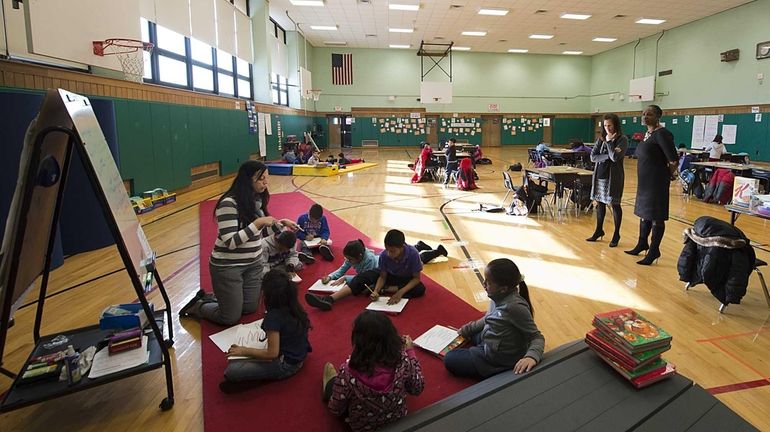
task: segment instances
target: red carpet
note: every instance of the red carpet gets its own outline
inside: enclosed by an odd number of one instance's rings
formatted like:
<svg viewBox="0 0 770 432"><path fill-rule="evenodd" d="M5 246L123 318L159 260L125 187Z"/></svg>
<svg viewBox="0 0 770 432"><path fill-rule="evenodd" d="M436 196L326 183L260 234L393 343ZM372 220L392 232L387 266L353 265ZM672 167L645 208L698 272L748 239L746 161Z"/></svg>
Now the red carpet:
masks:
<svg viewBox="0 0 770 432"><path fill-rule="evenodd" d="M226 357L208 337L224 328L205 321L201 322L204 421L206 432L243 430L324 431L344 431L344 422L330 415L321 399L321 377L324 363L330 360L336 367L348 357L351 350L350 335L353 320L368 304L367 297L351 297L336 304L332 312L322 312L305 305L303 295L313 282L340 266L343 260L341 251L347 241L359 238L372 248L370 239L333 214L326 212L331 230L335 260L332 264L320 259L314 264L306 267L299 275L304 279L299 285L301 302L306 307L313 327L309 335L313 350L308 356L301 371L287 380L260 384L249 390L236 394L224 394L217 388L226 366ZM482 314L433 281L423 276L427 291L423 298L411 300L402 314L391 318L401 334L408 334L415 338L436 323L458 326L478 317ZM426 382L425 390L420 396L408 398L409 411L413 412L468 387L473 381L455 378L445 370L440 359L417 349L417 354L421 362ZM207 263L216 235L216 226L212 216L215 201L207 201L200 205L200 279L203 290L211 291L210 277ZM295 219L310 207L313 202L300 192L271 195L270 210L274 217ZM259 317L255 315L244 317L243 322L251 322Z"/></svg>

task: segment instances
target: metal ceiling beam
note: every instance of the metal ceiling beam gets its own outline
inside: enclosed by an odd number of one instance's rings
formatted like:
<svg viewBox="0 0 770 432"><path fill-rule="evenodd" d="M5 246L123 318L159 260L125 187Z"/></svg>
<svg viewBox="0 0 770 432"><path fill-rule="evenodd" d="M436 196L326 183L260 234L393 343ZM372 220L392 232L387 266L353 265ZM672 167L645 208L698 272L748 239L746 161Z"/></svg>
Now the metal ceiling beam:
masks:
<svg viewBox="0 0 770 432"><path fill-rule="evenodd" d="M450 82L452 82L452 50L453 42L445 43L427 43L422 40L417 53L421 60L421 82L435 68L437 67L448 77ZM447 72L440 64L445 58L449 58L449 71ZM425 72L425 58L430 59L434 64ZM438 60L434 59L438 56Z"/></svg>

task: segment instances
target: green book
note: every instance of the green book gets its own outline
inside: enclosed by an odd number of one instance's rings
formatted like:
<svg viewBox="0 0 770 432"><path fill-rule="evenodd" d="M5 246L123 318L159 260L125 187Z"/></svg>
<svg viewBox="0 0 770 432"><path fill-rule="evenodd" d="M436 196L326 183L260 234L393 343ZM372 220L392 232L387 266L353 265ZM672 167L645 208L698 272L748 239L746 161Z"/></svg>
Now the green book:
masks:
<svg viewBox="0 0 770 432"><path fill-rule="evenodd" d="M643 316L634 310L628 308L613 311L595 315L594 325L600 329L612 334L614 339L626 347L632 352L635 353L648 350L654 347L664 346L670 343L672 336L664 330L643 317Z"/></svg>

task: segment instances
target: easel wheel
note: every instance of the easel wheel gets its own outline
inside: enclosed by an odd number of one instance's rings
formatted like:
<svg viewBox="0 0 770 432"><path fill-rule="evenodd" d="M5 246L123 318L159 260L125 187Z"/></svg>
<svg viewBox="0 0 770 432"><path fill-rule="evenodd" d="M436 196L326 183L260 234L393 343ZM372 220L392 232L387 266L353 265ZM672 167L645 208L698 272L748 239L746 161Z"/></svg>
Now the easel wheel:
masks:
<svg viewBox="0 0 770 432"><path fill-rule="evenodd" d="M172 398L166 397L168 398L164 398L159 406L162 411L166 411L170 410L173 407L174 403L174 399Z"/></svg>

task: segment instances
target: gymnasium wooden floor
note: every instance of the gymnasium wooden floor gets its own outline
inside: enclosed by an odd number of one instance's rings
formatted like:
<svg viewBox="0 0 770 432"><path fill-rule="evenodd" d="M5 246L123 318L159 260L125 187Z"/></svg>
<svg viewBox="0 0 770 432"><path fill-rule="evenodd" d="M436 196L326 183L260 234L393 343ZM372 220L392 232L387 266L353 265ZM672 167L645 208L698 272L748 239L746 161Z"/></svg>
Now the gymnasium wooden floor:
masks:
<svg viewBox="0 0 770 432"><path fill-rule="evenodd" d="M406 166L416 156L416 148L354 151L354 155L379 163L378 167L337 177L321 178L271 176L268 184L272 193L300 190L372 238L381 239L389 228L404 230L409 241L423 240L432 245L443 243L450 252L450 262L426 266L426 273L482 312L488 303L473 266L500 257L510 257L522 270L530 287L537 324L546 337L547 350L584 336L595 313L627 305L638 309L673 335L673 348L665 357L677 365L680 372L706 388L753 382L754 388L726 392L716 396L761 430L770 430L770 418L764 413L770 404L770 315L756 275L751 276L748 292L741 305L730 305L724 315L717 313L718 303L702 284L686 293L674 267L682 246L682 230L703 214L729 220L729 215L722 207L684 198L678 185L672 185L671 214L662 248L663 257L651 268L635 265L637 259L621 252L634 246L639 224L632 211L636 186L636 160L626 159L626 184L623 204L624 218L620 247L608 249L609 236L599 243L585 243L594 226L593 214L570 215L556 222L543 215L531 218L476 212L479 203L499 203L504 193L500 171L514 161L526 162L525 147L484 149L495 164L479 167L481 190L465 193L430 183L410 184L411 170ZM173 350L176 405L169 413L157 409L165 393L162 369L0 416L0 431L76 431L171 430L200 431L203 423L199 323L188 319L179 322L174 313L175 345ZM52 273L42 332L46 334L93 324L105 305L132 301L135 297L120 263L114 247L69 257L63 266ZM177 202L142 216L143 227L159 258L159 269L176 310L198 289L198 202L216 197L230 185L230 178L180 196ZM35 304L18 311L5 352L5 366L17 372L31 349ZM766 220L742 216L737 224L754 241L764 244L756 255L770 261ZM10 379L0 375L0 392L10 386ZM150 296L157 306L163 304L157 292ZM604 232L613 230L609 214ZM26 300L37 298L34 292ZM299 215L276 215L295 218Z"/></svg>

